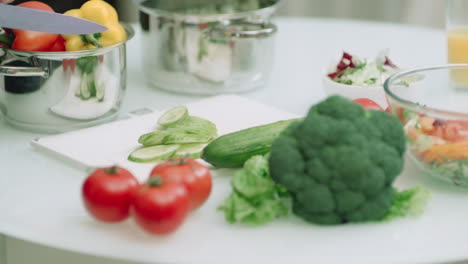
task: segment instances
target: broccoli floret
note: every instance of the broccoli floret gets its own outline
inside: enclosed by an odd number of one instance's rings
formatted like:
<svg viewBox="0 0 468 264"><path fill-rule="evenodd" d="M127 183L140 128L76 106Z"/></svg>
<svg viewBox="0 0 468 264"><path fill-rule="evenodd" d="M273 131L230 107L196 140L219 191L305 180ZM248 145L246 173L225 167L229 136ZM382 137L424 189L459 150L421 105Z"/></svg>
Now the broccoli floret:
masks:
<svg viewBox="0 0 468 264"><path fill-rule="evenodd" d="M365 110L359 105L343 97L333 96L312 107L304 119L291 125L273 143L269 159L271 177L289 191L293 199L293 212L307 221L322 224L336 224L377 220L387 215L394 201L396 192L392 185L395 179L401 172L403 168L406 141L402 125L396 117L382 111Z"/></svg>

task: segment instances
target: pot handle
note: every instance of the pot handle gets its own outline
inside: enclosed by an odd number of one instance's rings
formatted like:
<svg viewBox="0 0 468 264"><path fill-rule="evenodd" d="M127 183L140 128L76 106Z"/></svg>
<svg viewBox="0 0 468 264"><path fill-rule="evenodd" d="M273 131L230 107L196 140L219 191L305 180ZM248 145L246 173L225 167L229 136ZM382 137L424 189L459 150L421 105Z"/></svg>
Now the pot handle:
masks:
<svg viewBox="0 0 468 264"><path fill-rule="evenodd" d="M48 77L49 73L48 73L47 69L40 67L29 67L9 66L0 66L0 75L9 76L21 77L32 76L44 77L44 78Z"/></svg>
<svg viewBox="0 0 468 264"><path fill-rule="evenodd" d="M272 23L254 23L244 22L241 23L222 25L213 28L210 33L212 39L230 39L235 38L239 39L252 38L266 38L271 36L277 32L277 26Z"/></svg>

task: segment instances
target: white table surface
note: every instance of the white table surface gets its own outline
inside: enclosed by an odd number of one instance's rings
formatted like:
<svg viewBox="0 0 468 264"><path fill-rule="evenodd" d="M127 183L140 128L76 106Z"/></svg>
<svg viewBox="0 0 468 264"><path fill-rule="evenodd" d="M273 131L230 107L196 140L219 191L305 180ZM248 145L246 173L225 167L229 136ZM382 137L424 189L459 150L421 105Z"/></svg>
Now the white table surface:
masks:
<svg viewBox="0 0 468 264"><path fill-rule="evenodd" d="M279 27L275 57L276 61L271 81L266 87L242 94L244 96L296 114L304 114L310 106L325 97L321 82L321 72L331 59L339 57L343 50L360 56L373 58L383 48L390 48L390 56L395 63L413 67L444 63L446 58L444 31L426 28L355 21L294 18L277 18L276 22ZM2 172L0 176L0 233L4 233L8 239L19 248L26 245L16 242L16 238L37 244L39 249L41 244L46 246L80 253L80 248L56 239L48 240L43 237L46 230L38 230L36 225L26 225L12 221L11 215L21 215L32 218L47 218L54 222L61 217L66 217L67 213L60 201L74 192L76 197L85 175L82 170L63 163L55 162L45 155L40 155L30 145L30 140L43 135L16 130L2 121L0 125L0 156ZM129 42L127 50L128 66L128 88L122 111L124 113L143 107L162 109L197 100L204 97L168 93L149 86L144 81L141 62L140 36L138 29L136 37ZM49 215L41 215L41 206L56 207L57 213ZM457 260L461 255L441 256L447 260ZM111 258L115 256L108 251L98 255ZM53 233L60 231L66 237L66 230L49 230ZM116 252L126 249L114 244ZM81 206L79 199L72 206ZM143 260L140 256L134 260ZM11 252L16 251L10 247Z"/></svg>

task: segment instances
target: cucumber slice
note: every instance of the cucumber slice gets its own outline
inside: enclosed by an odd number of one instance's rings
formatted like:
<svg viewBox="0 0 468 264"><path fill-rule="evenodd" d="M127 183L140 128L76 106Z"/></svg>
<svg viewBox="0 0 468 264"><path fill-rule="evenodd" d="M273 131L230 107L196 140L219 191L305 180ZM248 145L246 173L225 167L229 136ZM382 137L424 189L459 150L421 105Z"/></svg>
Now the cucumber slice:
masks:
<svg viewBox="0 0 468 264"><path fill-rule="evenodd" d="M173 128L182 129L188 132L192 133L208 135L212 137L216 137L217 135L217 129L215 124L210 121L207 120L199 117L193 116L189 116L181 120L173 125L169 126L169 128Z"/></svg>
<svg viewBox="0 0 468 264"><path fill-rule="evenodd" d="M170 109L163 113L160 117L157 122L160 126L164 127L168 127L173 125L182 120L186 117L188 116L188 109L184 106L178 106Z"/></svg>
<svg viewBox="0 0 468 264"><path fill-rule="evenodd" d="M160 160L164 160L172 157L178 148L179 149L180 145L175 144L173 145L160 145L148 147L139 148L134 151L129 155L128 160L135 162L151 162Z"/></svg>
<svg viewBox="0 0 468 264"><path fill-rule="evenodd" d="M149 133L143 134L143 135L139 137L138 142L138 143L143 144L143 142L153 135L155 133L159 131L154 131Z"/></svg>
<svg viewBox="0 0 468 264"><path fill-rule="evenodd" d="M204 133L193 133L192 131L181 128L171 128L169 129L161 130L157 130L143 135L139 138L138 142L145 146L151 146L163 144L167 145L174 144L202 143L207 143L215 138L212 134Z"/></svg>
<svg viewBox="0 0 468 264"><path fill-rule="evenodd" d="M169 129L171 130L166 130L163 132L169 132L164 138L162 141L162 144L178 144L199 143L208 143L212 139L214 138L210 135L206 134L197 134L186 131L182 129Z"/></svg>
<svg viewBox="0 0 468 264"><path fill-rule="evenodd" d="M200 158L202 150L203 150L206 145L207 147L207 143L196 143L192 144L185 144L180 147L176 152L174 155L174 157L178 157L183 158L183 157L192 158Z"/></svg>
<svg viewBox="0 0 468 264"><path fill-rule="evenodd" d="M142 135L138 140L139 143L145 146L152 146L160 144L163 144L164 140L164 139L168 134L169 133L165 130L156 130L158 131L153 131L153 132Z"/></svg>

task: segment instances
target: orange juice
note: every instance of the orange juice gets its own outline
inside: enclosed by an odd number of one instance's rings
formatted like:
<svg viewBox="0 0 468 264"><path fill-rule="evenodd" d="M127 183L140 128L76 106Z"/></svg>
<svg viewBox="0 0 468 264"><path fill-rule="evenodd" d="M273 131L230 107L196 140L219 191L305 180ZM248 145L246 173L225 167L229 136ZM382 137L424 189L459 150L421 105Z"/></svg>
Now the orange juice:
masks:
<svg viewBox="0 0 468 264"><path fill-rule="evenodd" d="M451 29L447 31L448 57L448 63L468 63L468 27L465 28L457 28ZM451 73L451 78L456 84L461 85L468 85L468 70L453 70Z"/></svg>

